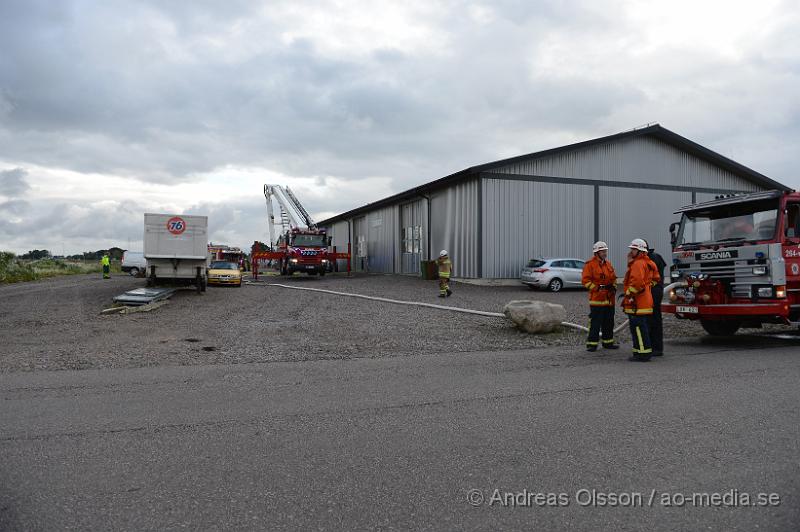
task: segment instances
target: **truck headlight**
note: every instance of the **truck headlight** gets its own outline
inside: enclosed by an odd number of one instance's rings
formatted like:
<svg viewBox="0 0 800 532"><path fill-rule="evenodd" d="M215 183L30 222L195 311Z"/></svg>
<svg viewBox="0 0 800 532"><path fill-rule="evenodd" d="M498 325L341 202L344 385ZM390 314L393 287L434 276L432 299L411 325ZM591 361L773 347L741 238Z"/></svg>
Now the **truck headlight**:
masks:
<svg viewBox="0 0 800 532"><path fill-rule="evenodd" d="M772 295L772 288L770 287L759 287L757 291L758 297L771 297Z"/></svg>
<svg viewBox="0 0 800 532"><path fill-rule="evenodd" d="M326 259L322 259L321 262L324 263L328 263L328 260Z"/></svg>
<svg viewBox="0 0 800 532"><path fill-rule="evenodd" d="M681 273L677 270L670 272L670 275L672 279L676 279L680 278Z"/></svg>
<svg viewBox="0 0 800 532"><path fill-rule="evenodd" d="M767 267L765 266L756 266L752 268L752 273L755 275L766 275L767 271Z"/></svg>
<svg viewBox="0 0 800 532"><path fill-rule="evenodd" d="M785 298L786 296L786 287L783 285L779 286L775 286L775 296L778 298Z"/></svg>
<svg viewBox="0 0 800 532"><path fill-rule="evenodd" d="M298 263L298 259L292 258L294 259L290 259L290 262L293 263Z"/></svg>

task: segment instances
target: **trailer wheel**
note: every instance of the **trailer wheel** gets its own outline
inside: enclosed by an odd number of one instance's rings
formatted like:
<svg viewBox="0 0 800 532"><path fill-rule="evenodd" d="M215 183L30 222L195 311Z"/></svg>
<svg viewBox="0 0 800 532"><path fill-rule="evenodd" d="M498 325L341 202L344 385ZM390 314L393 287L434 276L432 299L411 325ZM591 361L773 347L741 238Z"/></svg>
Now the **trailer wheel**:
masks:
<svg viewBox="0 0 800 532"><path fill-rule="evenodd" d="M740 321L732 320L728 321L710 320L700 320L702 328L711 336L732 336L737 332L741 325Z"/></svg>

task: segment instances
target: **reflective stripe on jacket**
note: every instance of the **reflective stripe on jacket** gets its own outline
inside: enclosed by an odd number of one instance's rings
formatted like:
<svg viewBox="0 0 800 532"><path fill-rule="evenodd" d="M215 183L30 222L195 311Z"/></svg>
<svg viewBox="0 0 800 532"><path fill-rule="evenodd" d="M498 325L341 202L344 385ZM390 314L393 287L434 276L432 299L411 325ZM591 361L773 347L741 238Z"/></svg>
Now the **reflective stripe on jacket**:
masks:
<svg viewBox="0 0 800 532"><path fill-rule="evenodd" d="M451 260L447 257L440 257L437 261L439 276L449 278L451 274L452 268L452 264Z"/></svg>
<svg viewBox="0 0 800 532"><path fill-rule="evenodd" d="M624 291L623 308L625 313L637 315L648 315L653 313L653 300L651 291L653 276L658 274L648 264L652 262L647 258L646 254L640 253L629 265L624 280Z"/></svg>
<svg viewBox="0 0 800 532"><path fill-rule="evenodd" d="M614 306L614 293L616 286L616 274L610 261L601 261L599 257L595 255L585 263L582 275L582 283L589 291L589 302L590 306Z"/></svg>

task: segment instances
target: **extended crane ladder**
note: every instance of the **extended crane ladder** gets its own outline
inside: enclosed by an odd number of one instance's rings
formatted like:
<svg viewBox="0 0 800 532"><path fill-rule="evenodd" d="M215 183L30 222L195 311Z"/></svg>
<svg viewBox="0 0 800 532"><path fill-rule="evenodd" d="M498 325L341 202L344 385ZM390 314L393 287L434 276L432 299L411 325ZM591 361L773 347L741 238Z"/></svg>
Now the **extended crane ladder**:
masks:
<svg viewBox="0 0 800 532"><path fill-rule="evenodd" d="M300 213L304 218L309 229L315 229L316 225L313 221L310 215L302 205L296 197L288 186L284 188L289 199L293 202L294 206Z"/></svg>

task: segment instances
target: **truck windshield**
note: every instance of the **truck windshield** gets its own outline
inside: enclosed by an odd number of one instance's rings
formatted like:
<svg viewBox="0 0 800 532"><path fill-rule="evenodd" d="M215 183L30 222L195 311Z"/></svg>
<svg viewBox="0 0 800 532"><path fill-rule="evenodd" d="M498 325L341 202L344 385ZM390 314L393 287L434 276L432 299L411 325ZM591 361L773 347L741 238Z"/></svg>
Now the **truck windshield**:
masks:
<svg viewBox="0 0 800 532"><path fill-rule="evenodd" d="M326 239L325 235L318 235L296 234L293 239L292 245L299 247L326 247Z"/></svg>
<svg viewBox="0 0 800 532"><path fill-rule="evenodd" d="M774 200L729 205L697 211L685 212L683 215L678 245L760 240L770 240L774 238L778 211L777 204Z"/></svg>

